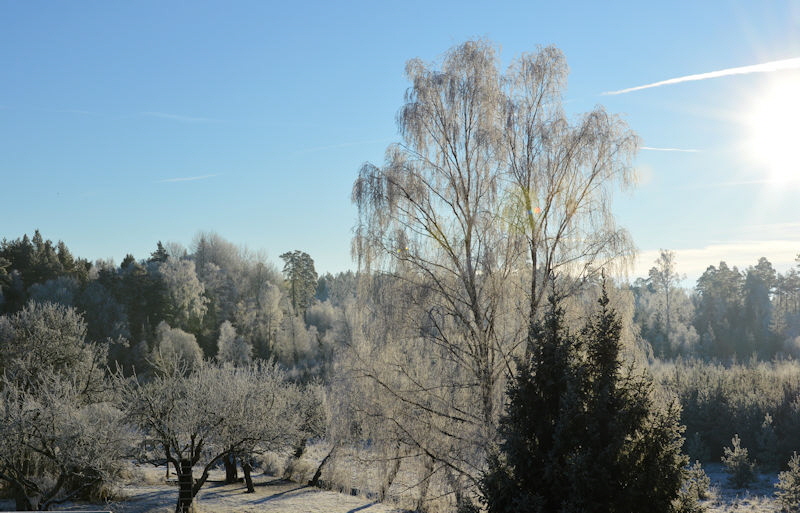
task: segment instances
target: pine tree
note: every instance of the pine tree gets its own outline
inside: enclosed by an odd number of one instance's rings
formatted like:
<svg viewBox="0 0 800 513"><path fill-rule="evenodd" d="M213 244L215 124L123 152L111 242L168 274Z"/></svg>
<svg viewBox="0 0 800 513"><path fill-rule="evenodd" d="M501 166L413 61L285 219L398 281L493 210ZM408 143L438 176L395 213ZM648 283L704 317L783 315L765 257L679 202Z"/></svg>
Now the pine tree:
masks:
<svg viewBox="0 0 800 513"><path fill-rule="evenodd" d="M318 276L314 266L314 261L307 253L297 250L283 254L279 256L285 263L283 271L286 277L286 282L289 289L289 298L292 304L292 308L296 315L305 315L306 310L312 305L316 291Z"/></svg>
<svg viewBox="0 0 800 513"><path fill-rule="evenodd" d="M729 483L736 488L746 488L751 482L755 480L755 464L750 460L748 449L742 447L738 434L735 434L731 441L733 448L725 447L722 461L729 475Z"/></svg>
<svg viewBox="0 0 800 513"><path fill-rule="evenodd" d="M788 470L779 473L779 481L775 485L777 498L782 507L781 511L794 512L800 512L800 457L795 451L788 463Z"/></svg>
<svg viewBox="0 0 800 513"><path fill-rule="evenodd" d="M537 328L528 360L519 362L517 374L509 384L507 410L500 423L501 443L499 453L490 457L489 468L481 485L489 512L529 511L533 512L578 511L592 512L672 511L683 482L687 459L680 452L683 441L676 406L662 410L654 403L652 380L621 360L620 332L621 325L604 288L597 312L577 337L564 328L564 314L554 294L550 299L549 311Z"/></svg>
<svg viewBox="0 0 800 513"><path fill-rule="evenodd" d="M157 244L157 249L153 252L151 254L150 258L148 259L148 263L151 262L163 263L169 260L169 255L167 251L160 240Z"/></svg>

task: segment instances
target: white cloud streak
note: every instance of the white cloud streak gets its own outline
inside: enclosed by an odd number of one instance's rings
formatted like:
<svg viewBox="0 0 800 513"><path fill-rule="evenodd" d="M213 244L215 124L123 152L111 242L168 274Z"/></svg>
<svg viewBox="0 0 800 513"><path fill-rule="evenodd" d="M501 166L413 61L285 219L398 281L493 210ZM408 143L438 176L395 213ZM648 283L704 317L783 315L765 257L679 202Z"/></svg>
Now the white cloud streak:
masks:
<svg viewBox="0 0 800 513"><path fill-rule="evenodd" d="M686 82L704 80L734 75L739 75L757 73L767 73L784 70L796 69L800 69L800 57L759 64L725 69L711 72L689 75L670 79L644 85L613 91L603 92L602 95L618 95L646 89Z"/></svg>
<svg viewBox="0 0 800 513"><path fill-rule="evenodd" d="M97 113L85 110L77 109L58 109L60 110L56 110L53 112L69 114L90 115L98 115Z"/></svg>
<svg viewBox="0 0 800 513"><path fill-rule="evenodd" d="M218 176L217 174L208 174L206 175L197 176L189 177L182 177L170 178L157 181L156 183L172 183L193 181L197 181L206 179Z"/></svg>
<svg viewBox="0 0 800 513"><path fill-rule="evenodd" d="M214 119L202 117L197 117L182 115L159 112L152 112L148 111L139 113L144 116L152 117L182 122L193 123L199 123L214 122L219 121Z"/></svg>
<svg viewBox="0 0 800 513"><path fill-rule="evenodd" d="M297 151L296 154L312 153L343 148L362 145L391 141L393 138L382 138L378 139L348 142L337 144L308 148Z"/></svg>
<svg viewBox="0 0 800 513"><path fill-rule="evenodd" d="M699 153L701 150L695 149L668 148L643 146L639 149L646 151L674 152L691 153Z"/></svg>

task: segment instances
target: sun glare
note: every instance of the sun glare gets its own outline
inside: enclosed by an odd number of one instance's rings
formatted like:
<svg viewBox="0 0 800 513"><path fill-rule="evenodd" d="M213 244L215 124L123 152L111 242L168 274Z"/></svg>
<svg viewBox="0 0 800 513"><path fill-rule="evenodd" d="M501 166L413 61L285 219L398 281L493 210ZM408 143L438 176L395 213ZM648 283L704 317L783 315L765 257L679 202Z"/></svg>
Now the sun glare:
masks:
<svg viewBox="0 0 800 513"><path fill-rule="evenodd" d="M748 118L749 129L751 133L749 143L749 152L755 163L767 173L765 178L768 182L778 185L800 184L800 76L794 74L791 78L776 82L756 97Z"/></svg>

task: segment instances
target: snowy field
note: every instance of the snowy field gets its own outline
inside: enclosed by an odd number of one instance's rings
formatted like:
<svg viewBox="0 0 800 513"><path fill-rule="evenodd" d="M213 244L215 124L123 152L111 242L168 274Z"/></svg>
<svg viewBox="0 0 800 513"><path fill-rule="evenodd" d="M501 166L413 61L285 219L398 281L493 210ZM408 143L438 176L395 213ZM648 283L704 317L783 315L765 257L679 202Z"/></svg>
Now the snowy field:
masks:
<svg viewBox="0 0 800 513"><path fill-rule="evenodd" d="M301 513L397 513L410 511L387 504L377 503L362 497L314 488L264 474L254 474L255 493L246 495L244 483L227 485L223 484L224 474L223 470L215 470L196 498L195 505L197 513L224 512L241 513L270 512ZM173 513L177 497L177 486L173 475L169 484L164 481L165 467L137 466L132 468L128 482L122 485L118 491L119 498L106 503L69 503L54 509L62 511L101 510L117 513ZM758 481L745 490L732 489L727 484L727 477L721 464L710 464L705 469L711 480L711 497L706 503L711 513L746 512L761 513L781 511L778 505L774 500L774 485L777 480L777 474L759 474ZM0 511L13 510L13 501L0 499Z"/></svg>
<svg viewBox="0 0 800 513"><path fill-rule="evenodd" d="M374 503L364 498L319 489L261 474L254 474L255 493L247 494L243 483L224 485L224 471L212 471L208 482L203 487L194 501L197 513L225 512L242 513L258 512L313 513L396 513L402 511L383 504ZM61 511L100 510L118 513L174 513L179 488L173 478L170 483L164 483L165 467L142 466L132 469L130 480L119 489L120 499L104 503L69 503L53 509ZM0 499L0 511L14 510L13 501Z"/></svg>
<svg viewBox="0 0 800 513"><path fill-rule="evenodd" d="M710 513L737 512L751 512L756 513L777 512L781 509L774 497L774 486L778 479L777 473L757 473L758 479L747 489L738 489L730 488L727 483L728 477L721 463L704 465L704 469L711 480L711 497L707 502Z"/></svg>

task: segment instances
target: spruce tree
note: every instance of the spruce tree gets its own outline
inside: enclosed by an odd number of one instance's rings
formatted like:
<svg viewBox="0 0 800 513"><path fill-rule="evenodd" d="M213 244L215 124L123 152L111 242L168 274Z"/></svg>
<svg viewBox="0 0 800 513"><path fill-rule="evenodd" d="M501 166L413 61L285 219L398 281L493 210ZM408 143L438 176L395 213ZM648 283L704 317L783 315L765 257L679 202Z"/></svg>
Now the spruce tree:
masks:
<svg viewBox="0 0 800 513"><path fill-rule="evenodd" d="M517 371L509 385L507 411L500 421L501 446L499 454L490 455L489 468L482 482L482 489L488 510L492 512L532 512L557 511L561 501L570 492L566 475L571 433L577 430L583 417L574 407L580 402L574 399L581 393L574 386L578 383L577 375L582 370L578 364L579 340L564 327L564 313L553 293L549 299L549 309L543 320L534 326L527 359L517 362Z"/></svg>
<svg viewBox="0 0 800 513"><path fill-rule="evenodd" d="M162 263L169 261L169 255L167 251L163 245L161 241L158 241L156 251L152 252L150 258L146 261L149 263L153 262Z"/></svg>
<svg viewBox="0 0 800 513"><path fill-rule="evenodd" d="M571 334L565 327L563 311L554 295L549 299L549 310L535 331L528 359L518 362L517 373L509 383L507 409L500 422L501 443L497 454L492 455L481 487L489 512L541 512L572 511L597 512L672 511L683 481L687 459L680 451L683 441L676 406L661 409L654 403L652 379L622 362L620 338L621 325L604 288L597 311L578 335Z"/></svg>

